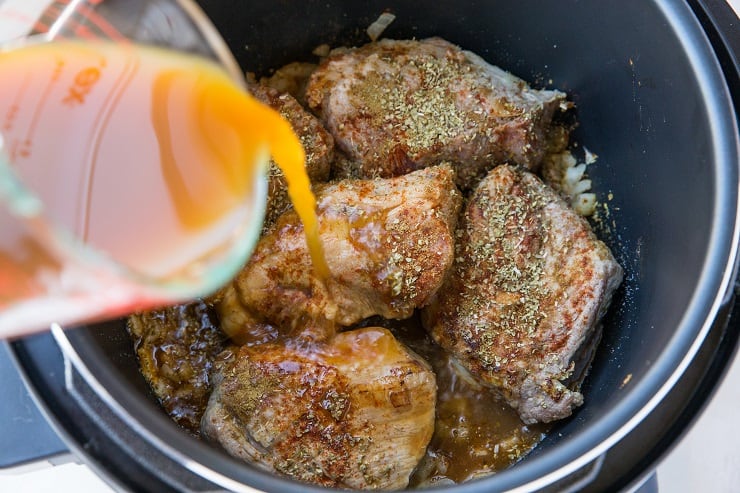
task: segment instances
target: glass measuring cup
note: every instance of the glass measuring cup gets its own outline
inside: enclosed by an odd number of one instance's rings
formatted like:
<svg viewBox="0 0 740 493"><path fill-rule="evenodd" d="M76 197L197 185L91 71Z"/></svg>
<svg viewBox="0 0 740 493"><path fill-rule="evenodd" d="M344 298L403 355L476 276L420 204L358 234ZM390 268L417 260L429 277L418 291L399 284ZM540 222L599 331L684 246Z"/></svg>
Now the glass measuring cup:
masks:
<svg viewBox="0 0 740 493"><path fill-rule="evenodd" d="M15 54L26 57L11 66L19 70L34 56L44 69L25 78L17 75L0 90L0 332L0 337L9 337L48 327L52 323L64 324L123 315L135 310L207 295L226 283L245 262L260 232L267 191L265 173L269 155L265 147L240 157L250 162L233 193L240 201L225 202L220 213L185 228L175 225L183 200L190 212L219 200L218 185L234 168L214 180L206 168L191 178L173 157L153 172L141 156L142 125L165 126L165 132L147 138L162 154L164 134L172 156L179 152L172 141L192 117L178 113L179 106L167 103L178 90L182 94L200 85L182 86L171 77L161 98L168 112L165 118L137 113L136 84L139 74L192 62L224 91L237 91L243 76L227 47L197 5L189 0L67 0L49 2L31 25L29 35L0 46L0 74ZM64 106L91 108L85 118L65 118L58 110ZM138 51L141 45L158 46L168 51ZM208 139L224 128L217 125L209 130ZM198 191L201 186L210 189L210 196ZM211 148L205 158L218 151Z"/></svg>

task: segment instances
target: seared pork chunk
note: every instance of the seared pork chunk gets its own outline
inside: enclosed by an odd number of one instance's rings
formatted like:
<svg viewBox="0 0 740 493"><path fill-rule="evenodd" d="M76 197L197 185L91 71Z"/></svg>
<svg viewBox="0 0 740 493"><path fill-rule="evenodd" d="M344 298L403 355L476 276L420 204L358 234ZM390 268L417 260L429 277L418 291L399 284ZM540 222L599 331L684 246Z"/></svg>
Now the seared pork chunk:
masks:
<svg viewBox="0 0 740 493"><path fill-rule="evenodd" d="M299 138L306 154L306 171L312 183L324 182L328 180L334 153L334 142L332 137L324 128L319 120L304 109L293 96L262 85L252 84L249 88L250 93L262 102L279 112L291 125L294 131ZM291 208L291 203L287 191L287 184L281 170L272 160L270 166L268 188L268 199L263 231L270 227L282 213Z"/></svg>
<svg viewBox="0 0 740 493"><path fill-rule="evenodd" d="M269 77L262 77L259 81L261 85L273 88L277 90L281 93L287 93L294 97L302 106L305 106L305 91L309 76L317 68L316 64L301 62L293 62L279 68Z"/></svg>
<svg viewBox="0 0 740 493"><path fill-rule="evenodd" d="M212 308L202 301L194 301L190 303L133 315L128 319L128 328L133 340L142 373L165 410L175 422L195 435L199 434L200 422L212 389L210 377L218 360L216 356L227 346L227 338L220 330Z"/></svg>
<svg viewBox="0 0 740 493"><path fill-rule="evenodd" d="M269 340L280 334L304 333L316 327L320 330L330 325L325 320L346 327L374 314L391 319L408 318L416 308L426 305L440 285L453 260L454 246L453 234L461 201L454 183L454 171L443 164L393 179L346 180L317 188L319 234L331 274L324 284L316 277L308 251L302 225L294 211L287 212L258 243L249 262L227 289L218 308L223 330L243 343Z"/></svg>
<svg viewBox="0 0 740 493"><path fill-rule="evenodd" d="M570 209L559 196L531 173L504 164L494 169L477 187L461 218L456 240L456 259L451 274L423 315L423 324L435 341L448 350L481 382L497 390L518 413L525 423L548 422L569 416L574 408L582 404L583 396L576 390L576 360L598 340L599 322L622 278L622 270L607 247L594 236L587 222Z"/></svg>
<svg viewBox="0 0 740 493"><path fill-rule="evenodd" d="M547 147L547 136L553 115L565 102L565 95L557 91L532 89L522 80L486 62L478 56L438 38L419 41L384 40L351 50L342 50L326 58L311 75L306 92L307 102L320 116L342 150L355 162L360 177L396 176L443 161L452 162L458 174L458 184L464 189L471 189L494 164L509 161L534 169L538 166Z"/></svg>
<svg viewBox="0 0 740 493"><path fill-rule="evenodd" d="M495 391L482 385L447 351L434 343L422 327L417 313L413 318L402 321L379 321L374 318L361 322L370 326L382 323L403 343L429 363L436 376L437 396L434 433L423 458L412 475L409 486L413 489L465 482L506 468L514 464L543 438L547 425L536 425L524 426L515 410L502 401Z"/></svg>
<svg viewBox="0 0 740 493"><path fill-rule="evenodd" d="M285 344L269 343L255 347L243 346L233 364L225 369L211 398L202 422L203 435L220 444L232 455L295 479L330 487L373 489L400 489L407 485L411 473L423 455L433 432L436 387L434 374L425 362L402 345L386 329L368 328L337 334L330 343L302 350Z"/></svg>

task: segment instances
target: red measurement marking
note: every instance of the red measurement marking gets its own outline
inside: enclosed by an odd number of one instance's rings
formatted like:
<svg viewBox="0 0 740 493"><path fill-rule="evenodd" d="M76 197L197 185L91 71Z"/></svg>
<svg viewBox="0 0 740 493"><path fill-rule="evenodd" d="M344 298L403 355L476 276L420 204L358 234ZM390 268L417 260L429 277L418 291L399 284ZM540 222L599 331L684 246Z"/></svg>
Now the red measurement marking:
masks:
<svg viewBox="0 0 740 493"><path fill-rule="evenodd" d="M80 24L74 29L74 33L76 37L87 40L94 40L98 38L98 36L90 30L87 26Z"/></svg>
<svg viewBox="0 0 740 493"><path fill-rule="evenodd" d="M33 23L33 31L37 33L45 33L49 31L49 25L45 23L41 20L40 19Z"/></svg>
<svg viewBox="0 0 740 493"><path fill-rule="evenodd" d="M6 116L5 122L2 128L3 132L10 132L13 128L13 124L17 116L19 108L17 104L15 104L10 107L8 112Z"/></svg>
<svg viewBox="0 0 740 493"><path fill-rule="evenodd" d="M56 0L52 3L54 3L55 8L59 9L61 7L60 6L65 8L70 5L69 4L73 2L75 0Z"/></svg>
<svg viewBox="0 0 740 493"><path fill-rule="evenodd" d="M124 36L103 17L98 14L92 9L88 8L84 5L79 5L78 8L79 13L99 29L113 41L125 42L129 40Z"/></svg>
<svg viewBox="0 0 740 493"><path fill-rule="evenodd" d="M33 23L33 30L37 33L47 33L54 27L59 18L63 17L68 9L72 9L71 15L67 16L64 29L67 33L71 33L80 38L90 40L105 37L117 42L125 42L130 41L123 35L101 15L94 11L94 7L100 4L105 0L89 0L85 3L71 4L72 0L57 0L44 11L40 18ZM100 31L101 35L97 35L94 30L84 24L84 20L88 22L91 26ZM65 39L64 35L56 34L54 39Z"/></svg>
<svg viewBox="0 0 740 493"><path fill-rule="evenodd" d="M23 82L18 90L6 116L5 123L2 129L6 132L10 132L14 127L15 121L19 113L22 100L26 90L29 85L31 77L31 74L28 70L25 74Z"/></svg>
<svg viewBox="0 0 740 493"><path fill-rule="evenodd" d="M24 158L28 158L31 154L32 143L30 140L26 140L21 143L19 147L18 152L19 157Z"/></svg>
<svg viewBox="0 0 740 493"><path fill-rule="evenodd" d="M58 32L65 32L74 34L74 36L89 40L93 40L101 37L96 34L86 25L77 18L81 17L82 21L86 19L78 15L77 17L73 14L78 14L76 7L67 6L56 15L59 17L63 16L68 8L73 8L72 15L66 16L65 24L59 26ZM59 35L56 35L55 38L63 38ZM59 21L56 21L51 25L53 26ZM65 4L70 2L66 1Z"/></svg>
<svg viewBox="0 0 740 493"><path fill-rule="evenodd" d="M86 97L92 90L101 77L101 71L96 67L89 67L79 71L75 77L73 85L68 90L68 94L61 102L67 105L70 106L80 105L84 104Z"/></svg>
<svg viewBox="0 0 740 493"><path fill-rule="evenodd" d="M59 58L56 60L56 64L52 75L51 82L56 82L61 77L65 65L65 61L63 59Z"/></svg>
<svg viewBox="0 0 740 493"><path fill-rule="evenodd" d="M52 4L44 11L39 19L35 22L33 26L33 30L38 33L44 33L49 32L52 24L44 19L54 19L58 18L61 14L61 10L56 4Z"/></svg>
<svg viewBox="0 0 740 493"><path fill-rule="evenodd" d="M44 107L48 101L53 87L59 77L58 75L64 65L63 60L57 60L57 63L54 74L47 84L38 102L26 135L26 142L32 142L36 128L43 112Z"/></svg>

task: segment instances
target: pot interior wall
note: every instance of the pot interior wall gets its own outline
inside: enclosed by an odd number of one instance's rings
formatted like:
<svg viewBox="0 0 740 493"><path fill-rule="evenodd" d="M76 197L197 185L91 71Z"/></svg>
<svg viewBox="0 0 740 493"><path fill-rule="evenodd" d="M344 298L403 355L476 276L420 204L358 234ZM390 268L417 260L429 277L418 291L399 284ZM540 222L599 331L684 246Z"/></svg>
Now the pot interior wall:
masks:
<svg viewBox="0 0 740 493"><path fill-rule="evenodd" d="M383 36L391 38L441 36L530 81L564 90L577 105L580 125L573 136L579 150L586 147L600 157L588 170L601 203L602 235L627 271L627 277L604 323L604 337L585 386L586 404L570 419L562 423L533 455L542 457L567 441L574 441L635 392L646 392L640 384L654 365L668 357L666 351L683 351L696 334L675 334L690 310L697 311L697 286L709 257L730 253L710 249L710 235L718 212L715 198L718 188L712 130L703 95L683 41L665 20L665 13L653 3L637 0L610 3L555 0L480 1L462 2L371 1L359 2L278 0L267 2L199 1L246 70L264 74L290 61L316 61L311 51L323 42L335 46L366 42L364 30L386 8L398 16ZM122 321L84 328L75 337L86 339L90 353L84 356L91 365L100 365L101 382L114 378L129 390L128 395L114 396L130 405L150 407L152 413L160 413L140 374ZM717 279L708 279L706 296L713 296ZM706 318L708 307L690 315L697 319Z"/></svg>
<svg viewBox="0 0 740 493"><path fill-rule="evenodd" d="M603 344L586 387L592 398L582 413L593 417L612 409L625 389L620 386L628 375L636 383L670 341L694 293L694 287L702 271L714 210L713 155L709 125L700 91L680 40L662 20L662 12L651 2L629 1L608 8L601 2L556 1L426 2L422 9L416 1L320 2L256 2L237 8L228 2L200 1L245 70L264 74L290 61L317 61L310 51L324 42L331 46L354 45L368 42L364 29L388 7L397 17L383 37L400 38L439 36L481 55L488 60L539 86L553 86L568 93L577 106L579 125L573 140L600 156L589 170L594 186L610 213L601 212L608 228L603 237L626 268L628 278L605 323Z"/></svg>

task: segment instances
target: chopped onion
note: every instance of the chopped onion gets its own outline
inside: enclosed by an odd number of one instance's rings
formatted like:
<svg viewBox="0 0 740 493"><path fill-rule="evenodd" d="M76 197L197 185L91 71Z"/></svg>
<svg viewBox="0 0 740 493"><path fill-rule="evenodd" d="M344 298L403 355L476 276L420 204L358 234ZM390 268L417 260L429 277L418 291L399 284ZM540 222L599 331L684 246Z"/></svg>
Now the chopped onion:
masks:
<svg viewBox="0 0 740 493"><path fill-rule="evenodd" d="M327 57L330 53L331 49L329 45L327 44L323 44L318 46L311 52L315 55L322 58Z"/></svg>
<svg viewBox="0 0 740 493"><path fill-rule="evenodd" d="M571 193L574 194L581 194L591 189L592 183L590 179L582 179L577 182L574 187Z"/></svg>
<svg viewBox="0 0 740 493"><path fill-rule="evenodd" d="M593 214L597 205L596 194L588 193L592 186L592 181L587 178L587 167L596 160L597 155L584 148L586 163L579 163L570 151L566 151L550 154L545 157L543 164L543 176L548 184L567 198L571 206L579 215L588 216Z"/></svg>
<svg viewBox="0 0 740 493"><path fill-rule="evenodd" d="M576 165L572 165L566 169L564 180L568 187L569 188L573 188L578 181L581 180L585 172L586 168L585 164L580 164ZM567 191L570 193L570 190Z"/></svg>
<svg viewBox="0 0 740 493"><path fill-rule="evenodd" d="M595 211L596 205L596 197L594 193L581 193L577 198L573 206L577 213L583 216L588 216L592 215Z"/></svg>
<svg viewBox="0 0 740 493"><path fill-rule="evenodd" d="M396 16L388 12L384 12L379 16L377 20L370 25L367 29L367 33L370 38L373 42L377 40L382 34L387 27L395 20Z"/></svg>
<svg viewBox="0 0 740 493"><path fill-rule="evenodd" d="M594 153L591 152L591 151L584 147L585 160L585 164L591 164L595 162L599 156Z"/></svg>

